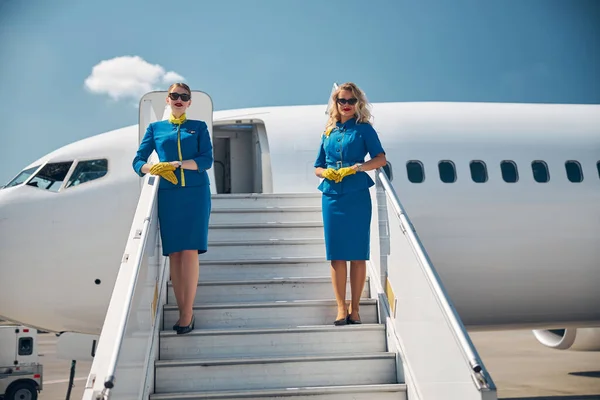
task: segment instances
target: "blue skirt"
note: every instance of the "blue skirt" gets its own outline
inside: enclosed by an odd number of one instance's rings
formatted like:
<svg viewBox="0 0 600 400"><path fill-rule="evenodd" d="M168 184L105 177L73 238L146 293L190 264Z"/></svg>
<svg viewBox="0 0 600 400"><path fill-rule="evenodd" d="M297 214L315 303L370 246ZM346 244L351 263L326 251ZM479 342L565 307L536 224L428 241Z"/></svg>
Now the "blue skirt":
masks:
<svg viewBox="0 0 600 400"><path fill-rule="evenodd" d="M208 228L211 209L211 194L209 185L202 186L190 186L158 190L158 217L163 250L163 255L167 255L185 250L197 250L199 254L206 253L208 245Z"/></svg>
<svg viewBox="0 0 600 400"><path fill-rule="evenodd" d="M372 207L370 191L366 189L342 194L322 194L322 209L327 260L343 260L347 261L360 260L369 260L370 254L370 230Z"/></svg>

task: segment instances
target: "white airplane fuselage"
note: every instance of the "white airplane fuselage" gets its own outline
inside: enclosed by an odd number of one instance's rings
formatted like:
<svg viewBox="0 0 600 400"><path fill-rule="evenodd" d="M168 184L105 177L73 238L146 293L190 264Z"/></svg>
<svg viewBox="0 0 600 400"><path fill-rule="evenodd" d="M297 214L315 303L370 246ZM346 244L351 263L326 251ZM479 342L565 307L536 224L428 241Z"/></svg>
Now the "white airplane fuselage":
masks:
<svg viewBox="0 0 600 400"><path fill-rule="evenodd" d="M373 106L374 122L393 171L393 185L465 325L472 329L600 327L600 173L600 106L472 103L381 103ZM31 164L99 158L108 158L109 173L100 179L55 193L25 184L0 190L0 316L44 330L100 334L140 191L140 179L130 167L139 142L137 125L109 132L65 146ZM271 164L273 192L316 192L319 181L313 167L325 121L324 106L295 106L219 111L214 113L214 126L226 121L261 120L266 129ZM408 181L406 163L417 159L424 167L424 181L418 184ZM440 180L438 162L449 159L456 167L456 182L445 183ZM481 160L487 165L487 182L477 183L471 178L470 161ZM518 169L518 182L504 182L499 164L506 159L514 162ZM570 182L565 171L565 161L578 161L584 174L582 182ZM532 161L544 161L549 172L549 182L535 182L532 172Z"/></svg>

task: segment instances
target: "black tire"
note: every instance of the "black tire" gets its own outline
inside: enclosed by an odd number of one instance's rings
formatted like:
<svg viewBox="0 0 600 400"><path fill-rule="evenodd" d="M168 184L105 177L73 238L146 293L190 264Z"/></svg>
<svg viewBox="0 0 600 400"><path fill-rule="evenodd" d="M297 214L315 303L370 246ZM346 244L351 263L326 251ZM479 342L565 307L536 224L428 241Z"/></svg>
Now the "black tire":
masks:
<svg viewBox="0 0 600 400"><path fill-rule="evenodd" d="M8 388L8 390L5 394L5 400L37 400L38 396L38 392L36 386L29 382L16 382Z"/></svg>

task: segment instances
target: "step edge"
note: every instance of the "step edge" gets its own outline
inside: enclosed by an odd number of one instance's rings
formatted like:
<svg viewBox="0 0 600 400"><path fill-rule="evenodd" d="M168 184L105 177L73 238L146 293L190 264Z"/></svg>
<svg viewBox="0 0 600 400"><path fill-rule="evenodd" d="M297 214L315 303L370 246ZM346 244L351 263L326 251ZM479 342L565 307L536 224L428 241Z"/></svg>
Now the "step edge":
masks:
<svg viewBox="0 0 600 400"><path fill-rule="evenodd" d="M322 198L322 192L292 192L270 193L264 193L221 193L211 194L211 198L222 199L230 199L249 198L247 199L256 198L308 198Z"/></svg>
<svg viewBox="0 0 600 400"><path fill-rule="evenodd" d="M303 284L307 283L312 284L331 284L331 276L324 276L322 277L286 277L256 280L248 279L250 280L225 280L203 281L199 282L197 286L228 286L251 285L276 284L282 283L283 284L290 284L299 283ZM370 282L370 276L366 277L365 285ZM167 286L172 288L172 282L168 281ZM348 278L346 282L350 283L350 278Z"/></svg>
<svg viewBox="0 0 600 400"><path fill-rule="evenodd" d="M260 389L246 390L224 391L196 392L174 392L166 394L154 394L150 395L150 400L166 400L174 398L190 399L201 398L207 398L240 399L258 397L272 397L289 395L290 397L304 395L332 394L382 392L407 392L407 386L404 382L394 384L380 384L364 385L342 386L313 386L279 389Z"/></svg>
<svg viewBox="0 0 600 400"><path fill-rule="evenodd" d="M241 213L288 213L311 212L321 212L321 207L317 206L313 206L297 207L289 206L291 207L273 207L239 208L212 208L211 211L212 214L217 213L221 214L226 213L230 213L234 214Z"/></svg>
<svg viewBox="0 0 600 400"><path fill-rule="evenodd" d="M156 360L154 365L156 370L160 368L190 367L195 366L214 366L233 365L272 364L291 363L314 362L345 361L374 360L390 360L396 358L396 354L389 352L372 352L368 353L357 353L349 355L341 355L341 354L321 356L300 356L278 357L257 357L221 359L217 358L202 359L180 360Z"/></svg>
<svg viewBox="0 0 600 400"><path fill-rule="evenodd" d="M323 221L316 221L296 222L290 221L288 222L263 222L235 223L229 224L225 223L209 224L209 229L264 229L273 228L277 229L290 228L323 228Z"/></svg>
<svg viewBox="0 0 600 400"><path fill-rule="evenodd" d="M382 324L372 323L366 324L356 325L346 325L342 327L325 325L303 326L279 328L258 328L218 329L213 329L195 330L184 336L188 337L228 336L249 335L277 334L316 333L345 332L377 332L375 333L385 332L385 326ZM167 339L172 338L182 339L183 337L174 331L165 329L159 332L161 338Z"/></svg>
<svg viewBox="0 0 600 400"><path fill-rule="evenodd" d="M243 259L210 260L203 262L202 265L225 265L229 264L236 265L242 265L249 264L247 265L262 264L291 264L314 263L330 263L325 257L272 257L274 258L250 259ZM202 256L199 256L199 261L202 261Z"/></svg>
<svg viewBox="0 0 600 400"><path fill-rule="evenodd" d="M291 307L298 306L302 307L321 306L329 306L336 305L336 301L333 298L328 300L298 300L282 301L266 302L246 303L248 302L240 303L219 303L196 305L192 306L194 310L206 309L247 308L259 308L282 307ZM360 306L373 306L377 305L377 299L369 298L363 298L360 302ZM164 304L163 311L178 311L178 307L175 305Z"/></svg>
<svg viewBox="0 0 600 400"><path fill-rule="evenodd" d="M292 245L315 244L324 244L324 238L291 238L287 239L286 238L282 239L275 239L253 240L236 240L214 241L208 241L208 247L215 246L221 247L222 246L259 246L282 245Z"/></svg>

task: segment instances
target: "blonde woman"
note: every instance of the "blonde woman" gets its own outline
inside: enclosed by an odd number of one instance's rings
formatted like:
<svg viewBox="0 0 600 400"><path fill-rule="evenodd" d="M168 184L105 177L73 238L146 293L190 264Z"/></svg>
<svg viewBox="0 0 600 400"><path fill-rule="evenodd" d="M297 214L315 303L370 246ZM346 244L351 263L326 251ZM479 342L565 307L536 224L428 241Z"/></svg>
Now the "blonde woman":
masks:
<svg viewBox="0 0 600 400"><path fill-rule="evenodd" d="M199 276L199 265L198 254L207 252L208 229L211 206L211 195L207 171L213 165L213 149L207 125L204 121L187 119L186 112L192 101L190 88L185 83L174 83L168 90L166 101L172 110L169 119L149 124L144 137L133 161L133 170L142 177L147 173L161 177L158 193L158 216L164 256L169 256L171 277L174 292L179 310L179 321L172 327L179 335L191 332L195 326L193 307ZM160 162L153 165L147 163L147 159L155 149Z"/></svg>
<svg viewBox="0 0 600 400"><path fill-rule="evenodd" d="M370 255L370 239L371 201L369 189L375 183L365 171L374 170L387 164L385 153L377 133L370 123L371 115L365 94L353 83L344 83L332 95L333 104L329 113L329 119L322 137L317 159L314 165L316 175L324 179L318 187L322 194L322 209L327 260L331 261L331 272L333 288L337 303L337 317L333 325L360 324L359 305L366 278L366 262ZM350 261L351 301L349 310L346 304L347 261ZM371 158L368 162L363 162L367 152Z"/></svg>

